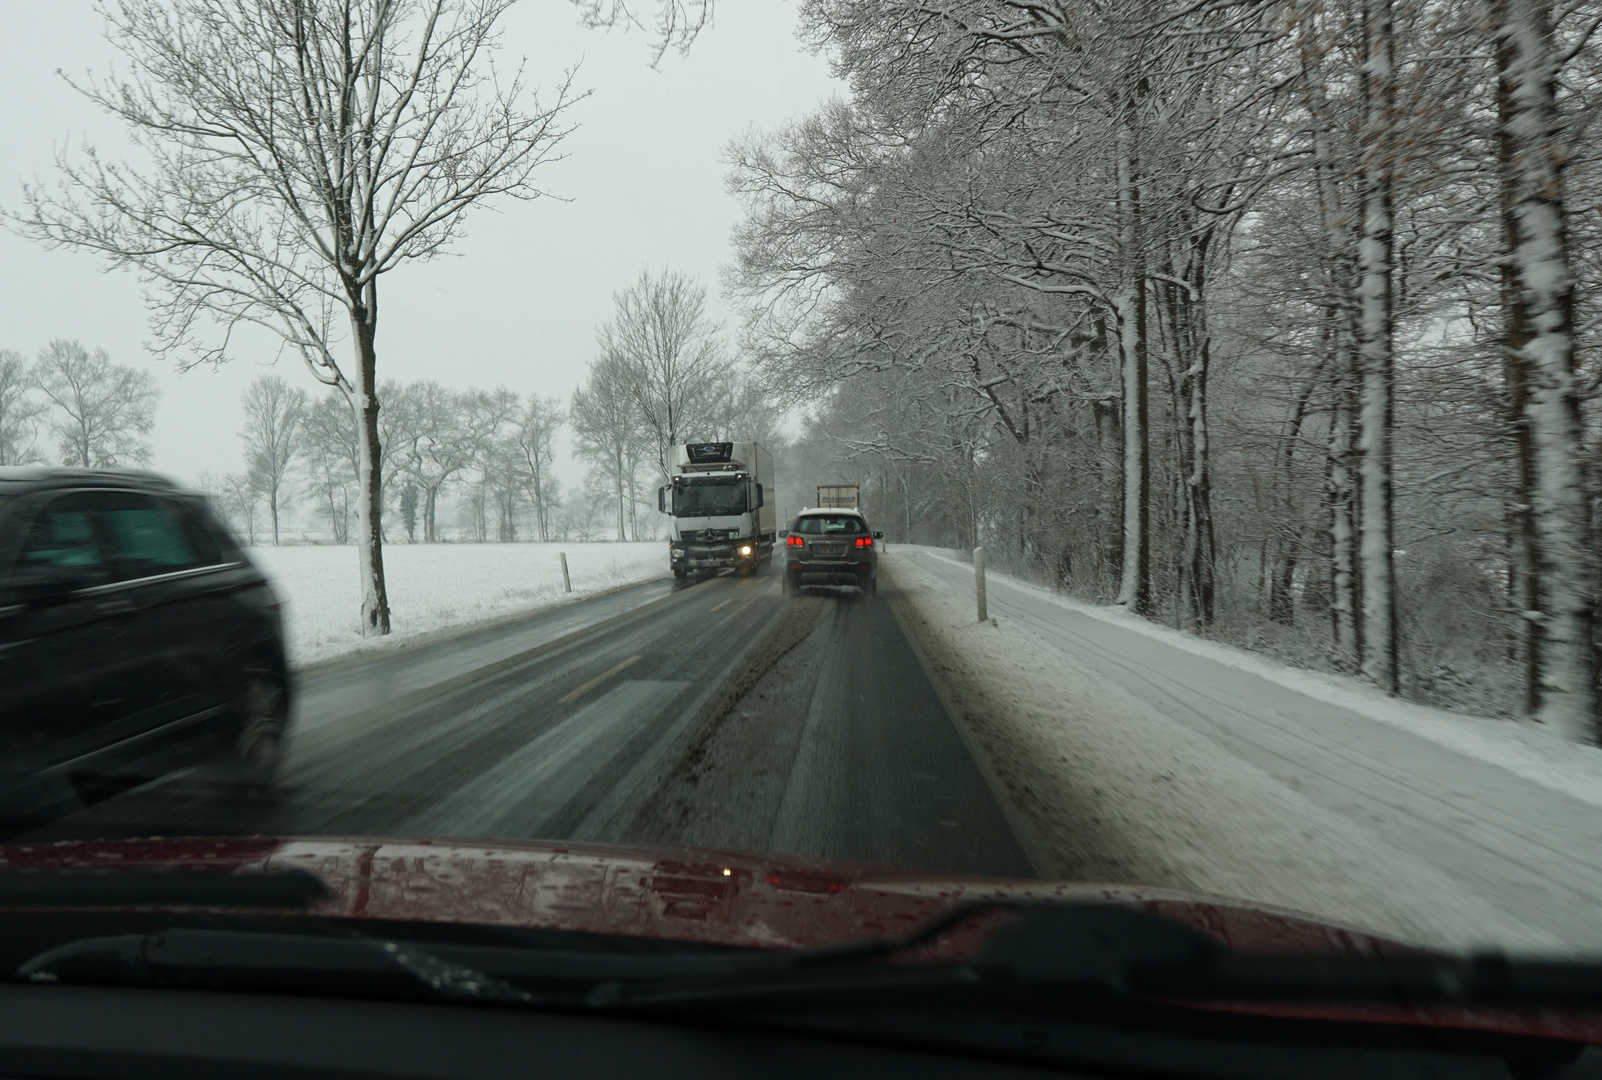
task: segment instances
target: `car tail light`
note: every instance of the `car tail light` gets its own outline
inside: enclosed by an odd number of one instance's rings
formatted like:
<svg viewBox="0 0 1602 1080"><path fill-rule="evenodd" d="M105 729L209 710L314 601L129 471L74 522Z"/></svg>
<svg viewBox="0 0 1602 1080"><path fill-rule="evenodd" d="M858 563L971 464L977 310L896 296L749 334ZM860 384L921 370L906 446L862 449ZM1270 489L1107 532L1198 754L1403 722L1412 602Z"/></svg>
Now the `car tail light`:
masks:
<svg viewBox="0 0 1602 1080"><path fill-rule="evenodd" d="M873 539L870 537L860 537L855 540L855 547L860 548L871 548L873 545Z"/></svg>
<svg viewBox="0 0 1602 1080"><path fill-rule="evenodd" d="M787 538L787 547L804 547L804 541L798 536L792 535Z"/></svg>

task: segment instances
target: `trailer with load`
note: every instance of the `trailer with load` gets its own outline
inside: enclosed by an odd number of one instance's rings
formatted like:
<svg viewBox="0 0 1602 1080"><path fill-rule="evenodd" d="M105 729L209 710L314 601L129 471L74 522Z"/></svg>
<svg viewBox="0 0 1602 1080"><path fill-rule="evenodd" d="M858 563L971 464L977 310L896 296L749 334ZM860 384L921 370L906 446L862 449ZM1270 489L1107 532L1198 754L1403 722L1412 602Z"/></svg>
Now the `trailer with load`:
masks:
<svg viewBox="0 0 1602 1080"><path fill-rule="evenodd" d="M746 575L771 561L777 531L775 510L768 497L774 485L771 456L756 443L708 442L674 446L668 485L658 490L659 510L670 515L670 561L674 575L680 578L727 569Z"/></svg>
<svg viewBox="0 0 1602 1080"><path fill-rule="evenodd" d="M818 484L816 507L826 509L860 509L860 489L858 484Z"/></svg>

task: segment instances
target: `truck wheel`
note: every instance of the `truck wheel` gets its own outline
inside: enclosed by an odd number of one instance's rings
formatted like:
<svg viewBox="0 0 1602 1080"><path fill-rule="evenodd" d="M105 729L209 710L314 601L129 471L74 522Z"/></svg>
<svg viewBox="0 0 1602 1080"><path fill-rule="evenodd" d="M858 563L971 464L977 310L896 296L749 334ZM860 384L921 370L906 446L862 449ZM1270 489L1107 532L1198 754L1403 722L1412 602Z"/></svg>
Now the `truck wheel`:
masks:
<svg viewBox="0 0 1602 1080"><path fill-rule="evenodd" d="M686 570L681 566L674 566L672 571L675 578L682 580L686 578Z"/></svg>

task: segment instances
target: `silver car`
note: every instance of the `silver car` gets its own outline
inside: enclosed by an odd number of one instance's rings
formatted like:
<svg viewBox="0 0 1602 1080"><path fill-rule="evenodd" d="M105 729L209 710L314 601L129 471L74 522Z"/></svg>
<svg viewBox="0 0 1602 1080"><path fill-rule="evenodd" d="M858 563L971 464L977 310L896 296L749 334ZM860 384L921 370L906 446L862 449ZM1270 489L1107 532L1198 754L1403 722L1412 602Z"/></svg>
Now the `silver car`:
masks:
<svg viewBox="0 0 1602 1080"><path fill-rule="evenodd" d="M795 596L804 585L856 586L869 596L877 595L877 541L883 537L883 532L871 532L861 511L853 509L819 509L803 510L779 536L784 543L784 592Z"/></svg>

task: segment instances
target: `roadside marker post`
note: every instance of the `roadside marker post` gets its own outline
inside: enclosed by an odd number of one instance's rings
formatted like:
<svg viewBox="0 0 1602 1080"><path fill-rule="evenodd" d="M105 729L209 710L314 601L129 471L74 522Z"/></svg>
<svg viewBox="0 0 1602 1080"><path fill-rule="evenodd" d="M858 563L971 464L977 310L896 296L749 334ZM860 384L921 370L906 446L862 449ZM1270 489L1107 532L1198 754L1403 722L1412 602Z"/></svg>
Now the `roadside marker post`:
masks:
<svg viewBox="0 0 1602 1080"><path fill-rule="evenodd" d="M568 567L565 552L560 552L559 557L560 561L564 588L564 592L571 593L571 587Z"/></svg>
<svg viewBox="0 0 1602 1080"><path fill-rule="evenodd" d="M973 559L975 575L978 622L987 622L986 588L985 575L985 552L983 546L974 548Z"/></svg>

